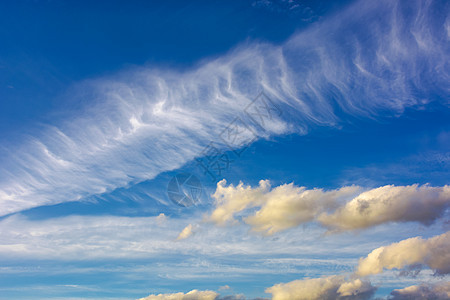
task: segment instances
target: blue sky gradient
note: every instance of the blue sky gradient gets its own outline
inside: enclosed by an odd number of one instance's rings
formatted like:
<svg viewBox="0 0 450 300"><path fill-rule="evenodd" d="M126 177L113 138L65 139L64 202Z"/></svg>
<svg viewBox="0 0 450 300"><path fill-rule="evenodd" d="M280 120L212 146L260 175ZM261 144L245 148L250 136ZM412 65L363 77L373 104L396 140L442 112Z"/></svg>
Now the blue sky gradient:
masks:
<svg viewBox="0 0 450 300"><path fill-rule="evenodd" d="M150 295L209 290L231 299L284 298L269 288L277 284L326 277L335 283L341 277L372 282L364 295L364 285L348 299L399 299L393 290L424 283L437 294L440 283L450 291L447 271L435 277L436 267L425 260L402 267L384 267L383 272L356 277L360 260L377 248L419 236L429 240L441 234L444 245L450 244L449 231L450 109L450 5L445 1L249 1L117 1L90 3L83 1L21 1L0 3L0 229L0 299L138 299ZM171 201L166 193L169 181L179 173L191 173L201 181L202 192L196 205L182 208ZM398 211L387 210L364 228L337 214L352 201L362 203L366 191L379 203L391 203ZM208 173L198 164L211 158L211 146L228 162L221 172ZM264 215L270 227L281 222L285 228L272 234L262 234L250 217ZM260 120L249 114L260 100L272 107ZM310 220L300 221L304 203L313 192L318 194L307 208L313 210ZM238 123L240 141L230 140L228 130ZM338 227L345 223L350 229L334 231L328 217L333 213ZM215 219L215 211L229 212L233 220ZM317 299L333 299L338 287ZM270 180L271 187L265 191L259 181ZM326 192L345 195L329 201ZM387 199L377 188L386 186ZM344 187L356 190L349 194L339 190ZM450 261L439 262L450 271ZM383 208L372 204L371 213ZM186 238L179 234L189 227ZM395 187L403 191L395 197ZM422 271L413 274L419 264Z"/></svg>

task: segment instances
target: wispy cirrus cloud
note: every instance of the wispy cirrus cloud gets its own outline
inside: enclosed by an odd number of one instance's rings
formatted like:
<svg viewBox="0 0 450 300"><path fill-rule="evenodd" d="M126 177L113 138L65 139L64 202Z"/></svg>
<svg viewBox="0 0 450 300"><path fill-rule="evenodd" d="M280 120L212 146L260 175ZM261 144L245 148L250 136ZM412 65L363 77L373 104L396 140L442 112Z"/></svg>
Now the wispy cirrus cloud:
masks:
<svg viewBox="0 0 450 300"><path fill-rule="evenodd" d="M382 229L383 235L369 230L358 236L353 236L351 240L335 235L323 236L323 229L311 227L306 231L299 228L279 233L276 238L262 238L258 235L249 235L243 226L199 228L197 233L189 238L175 242L177 235L187 224L195 220L177 219L165 216L145 217L89 216L74 216L41 220L31 220L15 214L0 221L0 253L4 267L0 268L2 276L20 278L21 274L40 276L44 274L58 277L64 274L116 274L119 281L131 278L152 278L155 282L175 285L184 280L201 280L208 283L215 290L225 283L233 286L249 276L266 280L268 275L284 278L329 277L339 273L335 279L329 279L332 284L317 284L324 288L323 295L338 293L342 296L350 292L355 296L370 286L367 279L351 274L358 266L358 257L366 258L368 253L385 243L386 239L396 241L398 236L410 233L411 227L396 227L395 235L391 227ZM425 252L420 244L409 244L396 250L394 255L380 256L381 265L390 264L388 257L397 257L401 262L404 258L406 263L392 268L401 272L422 262L426 266L432 255L436 255L435 261L442 268L446 265L445 256L448 242L442 235L428 239L414 238L426 246ZM378 283L385 284L395 280L396 287L416 284L409 279L401 279L387 267L383 267L383 272L375 276L382 276ZM426 281L433 275L429 269L425 269L414 280ZM423 260L410 260L408 254L416 258L415 251L420 251ZM50 259L52 263L43 267L42 262ZM143 295L162 293L154 290ZM268 288L281 278L266 284ZM19 262L8 267L10 261ZM383 247L386 249L397 243ZM37 262L30 265L30 260ZM193 286L185 292L197 287Z"/></svg>
<svg viewBox="0 0 450 300"><path fill-rule="evenodd" d="M280 46L261 43L244 44L222 57L205 62L186 72L151 68L137 68L106 78L88 81L75 87L76 94L68 97L83 99L81 108L73 112L65 112L65 120L54 119L44 128L15 144L3 145L1 154L0 185L0 216L38 206L78 200L90 195L103 193L153 178L162 172L178 168L198 155L210 140L214 140L234 117L241 115L244 107L263 89L286 112L281 119L274 119L266 123L264 132L256 124L249 124L261 138L288 133L305 133L310 124L334 126L349 116L363 116L375 119L380 112L398 115L407 107L423 107L436 95L447 95L450 88L449 65L448 30L448 5L437 1L408 1L407 10L403 2L381 1L370 3L361 0L334 17L296 34ZM440 97L442 105L448 105L445 97Z"/></svg>

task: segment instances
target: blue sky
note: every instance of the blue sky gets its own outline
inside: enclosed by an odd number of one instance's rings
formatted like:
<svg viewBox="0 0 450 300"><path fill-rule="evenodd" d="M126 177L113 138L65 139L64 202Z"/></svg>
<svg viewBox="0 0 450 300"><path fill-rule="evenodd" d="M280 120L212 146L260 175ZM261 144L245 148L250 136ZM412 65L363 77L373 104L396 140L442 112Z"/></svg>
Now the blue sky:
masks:
<svg viewBox="0 0 450 300"><path fill-rule="evenodd" d="M0 299L169 299L171 295L177 299L403 299L408 296L444 299L450 295L448 250L450 191L449 186L450 112L449 108L450 6L444 1L346 1L254 0L250 1L117 1L90 3L82 1L21 1L0 3L0 275ZM172 202L167 192L169 182L179 174L191 174L201 182L199 197L194 198L195 205L184 207ZM189 185L182 191L192 198Z"/></svg>

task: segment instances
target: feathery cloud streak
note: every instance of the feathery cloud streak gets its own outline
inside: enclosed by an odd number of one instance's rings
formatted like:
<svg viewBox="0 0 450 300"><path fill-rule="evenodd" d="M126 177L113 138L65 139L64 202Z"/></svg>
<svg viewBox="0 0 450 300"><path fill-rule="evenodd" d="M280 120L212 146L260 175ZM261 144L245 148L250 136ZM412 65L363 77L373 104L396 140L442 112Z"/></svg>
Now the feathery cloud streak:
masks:
<svg viewBox="0 0 450 300"><path fill-rule="evenodd" d="M407 107L423 107L435 96L448 95L450 88L449 65L449 5L439 1L378 1L371 3L363 1L354 4L334 17L295 35L281 46L259 43L242 45L225 56L206 62L187 72L146 68L136 69L113 76L90 81L76 87L87 104L75 114L68 113L67 121L56 120L45 129L22 141L20 146L3 145L0 175L0 216L38 206L78 200L90 195L102 193L153 178L161 172L176 169L195 157L210 140L218 140L218 135L235 116L239 116L245 106L263 90L286 112L282 119L274 119L266 123L264 132L255 124L250 124L261 138L291 132L304 133L310 123L332 126L338 123L341 116L335 113L336 109L343 114L374 117L381 111L399 114ZM443 105L448 105L445 97L441 97Z"/></svg>

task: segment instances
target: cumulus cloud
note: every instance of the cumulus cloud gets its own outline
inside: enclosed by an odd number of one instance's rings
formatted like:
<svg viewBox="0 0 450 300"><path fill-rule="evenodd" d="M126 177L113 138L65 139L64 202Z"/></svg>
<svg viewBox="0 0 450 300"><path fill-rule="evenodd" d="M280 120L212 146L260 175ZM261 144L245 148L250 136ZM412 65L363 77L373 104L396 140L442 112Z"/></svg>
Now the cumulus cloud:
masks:
<svg viewBox="0 0 450 300"><path fill-rule="evenodd" d="M336 206L338 199L350 196L358 191L358 187L352 186L330 191L324 191L320 189L309 190L304 187L298 187L291 184L282 185L272 189L268 180L261 180L258 187L245 186L242 182L235 187L231 184L226 187L226 181L222 180L217 184L217 188L213 196L215 200L215 208L211 214L206 219L220 225L237 222L233 216L249 208L255 207L259 207L255 214L244 218L244 221L252 226L253 230L267 234L272 234L313 220L318 213Z"/></svg>
<svg viewBox="0 0 450 300"><path fill-rule="evenodd" d="M194 234L193 230L193 226L194 225L190 224L184 228L180 233L177 238L177 240L180 240L185 239L189 237Z"/></svg>
<svg viewBox="0 0 450 300"><path fill-rule="evenodd" d="M216 300L219 295L219 294L213 291L203 291L193 290L187 293L178 292L180 293L171 293L154 295L150 295L146 297L138 299L141 300Z"/></svg>
<svg viewBox="0 0 450 300"><path fill-rule="evenodd" d="M261 180L258 187L245 186L242 182L238 186L227 185L225 179L217 184L217 188L213 196L215 200L215 209L205 219L219 225L237 223L236 216L242 213L244 222L250 225L254 231L270 235L299 225L306 222L317 221L328 228L334 230L352 230L365 228L389 222L401 222L414 221L429 225L442 215L450 205L450 186L434 187L427 185L394 186L390 185L365 191L362 187L350 186L328 191L321 189L308 189L290 184L285 184L271 189L269 180ZM248 215L251 208L253 212Z"/></svg>
<svg viewBox="0 0 450 300"><path fill-rule="evenodd" d="M78 200L90 195L104 193L154 178L162 172L178 168L200 154L203 148L221 132L236 116L245 117L243 110L263 89L284 112L283 119L275 117L265 122L263 131L254 121L245 120L259 138L288 133L305 133L310 124L333 126L337 124L341 114L374 117L380 112L398 115L407 107L422 107L428 103L431 95L447 95L449 89L448 8L439 1L414 1L402 2L385 0L381 1L359 1L335 16L297 34L281 45L254 43L245 44L226 55L204 63L186 72L149 68L141 68L77 85L70 94L74 102L81 103L81 109L62 112L65 118L51 120L47 127L34 131L32 136L2 145L0 156L0 216L38 206ZM218 142L220 150L226 147L225 142ZM448 97L433 97L445 101Z"/></svg>
<svg viewBox="0 0 450 300"><path fill-rule="evenodd" d="M401 269L409 266L418 265L424 265L435 271L438 274L446 274L450 273L450 254L448 250L450 247L450 232L445 233L428 239L423 239L419 237L410 238L384 247L380 247L374 250L366 257L360 259L357 267L356 274L363 276L382 273L384 269Z"/></svg>
<svg viewBox="0 0 450 300"><path fill-rule="evenodd" d="M442 282L444 283L414 285L401 289L397 289L391 292L391 296L387 299L394 300L413 300L418 299L441 300L445 300L450 299L450 282Z"/></svg>
<svg viewBox="0 0 450 300"><path fill-rule="evenodd" d="M307 300L319 299L323 300L332 299L369 299L375 293L376 289L370 282L362 280L358 278L354 279L348 279L344 276L331 276L327 277L292 281L287 283L278 284L266 289L266 293L272 294L272 299L276 300L293 299L300 300L304 299Z"/></svg>
<svg viewBox="0 0 450 300"><path fill-rule="evenodd" d="M319 222L330 228L340 230L346 230L361 229L388 222L403 222L414 221L429 225L442 215L450 205L450 187L447 185L443 187L432 187L428 185L424 185L420 186L416 184L407 186L399 186L389 185L370 190L362 193L331 214L325 213L318 217Z"/></svg>
<svg viewBox="0 0 450 300"><path fill-rule="evenodd" d="M281 299L370 299L377 289L368 281L361 278L367 276L381 273L386 269L400 269L413 266L423 265L427 266L437 274L450 274L450 256L448 250L450 246L450 232L442 234L425 240L419 237L403 240L385 247L381 247L374 250L365 258L361 258L355 272L351 276L339 275L312 279L296 280L286 283L280 283L266 289L266 293L271 293L274 300ZM425 284L392 291L390 299L448 299L450 295L450 286L448 282L433 284Z"/></svg>

